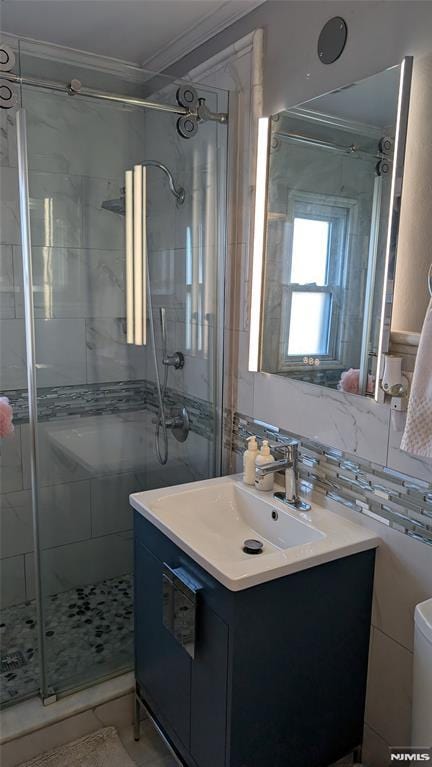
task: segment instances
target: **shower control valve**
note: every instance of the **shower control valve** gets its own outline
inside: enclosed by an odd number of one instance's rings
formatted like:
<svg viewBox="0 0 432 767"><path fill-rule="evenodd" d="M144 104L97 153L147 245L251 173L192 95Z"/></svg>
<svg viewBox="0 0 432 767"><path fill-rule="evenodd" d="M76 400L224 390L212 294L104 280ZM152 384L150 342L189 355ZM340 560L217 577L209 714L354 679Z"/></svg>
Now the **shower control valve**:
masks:
<svg viewBox="0 0 432 767"><path fill-rule="evenodd" d="M171 366L177 369L183 369L185 360L182 352L176 352L174 353L165 355L162 361L165 366Z"/></svg>

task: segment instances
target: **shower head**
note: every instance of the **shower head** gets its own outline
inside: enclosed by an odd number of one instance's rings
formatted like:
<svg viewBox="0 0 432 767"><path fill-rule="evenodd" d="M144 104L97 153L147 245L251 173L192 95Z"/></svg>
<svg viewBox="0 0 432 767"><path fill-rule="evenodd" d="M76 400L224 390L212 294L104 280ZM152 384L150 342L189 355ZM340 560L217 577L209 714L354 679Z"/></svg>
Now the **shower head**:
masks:
<svg viewBox="0 0 432 767"><path fill-rule="evenodd" d="M171 172L166 165L158 161L148 160L141 163L144 167L158 167L167 177L170 190L176 199L178 205L183 205L185 198L185 192L184 188L176 186L173 176ZM125 215L125 188L123 187L119 198L103 201L101 207L106 210L122 215Z"/></svg>
<svg viewBox="0 0 432 767"><path fill-rule="evenodd" d="M122 188L121 192L121 196L122 197L103 201L101 205L102 208L111 212L116 213L120 215L125 215L125 199L124 188Z"/></svg>

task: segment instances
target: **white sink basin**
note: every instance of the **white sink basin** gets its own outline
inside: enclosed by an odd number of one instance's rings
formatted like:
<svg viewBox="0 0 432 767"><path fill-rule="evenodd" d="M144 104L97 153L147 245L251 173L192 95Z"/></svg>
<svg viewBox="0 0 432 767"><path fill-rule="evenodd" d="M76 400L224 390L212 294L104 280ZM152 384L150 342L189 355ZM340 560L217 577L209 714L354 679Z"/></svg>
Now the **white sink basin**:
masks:
<svg viewBox="0 0 432 767"><path fill-rule="evenodd" d="M130 504L218 580L231 590L239 590L343 556L377 546L379 540L363 528L313 503L311 512L296 512L273 498L272 493L262 493L246 486L236 477L224 477L174 487L137 493L130 496ZM249 554L242 549L246 539L255 539L264 543L261 554Z"/></svg>
<svg viewBox="0 0 432 767"><path fill-rule="evenodd" d="M262 554L267 555L274 552L323 538L324 534L311 526L269 503L267 498L263 499L249 492L239 484L228 479L215 485L185 486L176 493L161 497L152 504L152 509L160 521L175 528L178 534L218 555L223 560L244 560L248 557L242 550L245 539L260 539L264 544Z"/></svg>

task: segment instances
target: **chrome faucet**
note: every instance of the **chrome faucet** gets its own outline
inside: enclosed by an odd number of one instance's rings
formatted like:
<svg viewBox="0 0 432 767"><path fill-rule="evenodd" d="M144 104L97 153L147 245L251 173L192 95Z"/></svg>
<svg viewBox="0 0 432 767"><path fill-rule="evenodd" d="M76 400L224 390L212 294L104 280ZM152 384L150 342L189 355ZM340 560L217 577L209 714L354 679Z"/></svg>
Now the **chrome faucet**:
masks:
<svg viewBox="0 0 432 767"><path fill-rule="evenodd" d="M301 500L298 494L297 482L298 474L297 469L298 447L298 442L294 441L290 443L282 446L278 445L277 450L282 454L282 458L256 467L256 476L261 477L285 469L285 492L275 492L273 497L298 510L307 511L311 509L311 505Z"/></svg>

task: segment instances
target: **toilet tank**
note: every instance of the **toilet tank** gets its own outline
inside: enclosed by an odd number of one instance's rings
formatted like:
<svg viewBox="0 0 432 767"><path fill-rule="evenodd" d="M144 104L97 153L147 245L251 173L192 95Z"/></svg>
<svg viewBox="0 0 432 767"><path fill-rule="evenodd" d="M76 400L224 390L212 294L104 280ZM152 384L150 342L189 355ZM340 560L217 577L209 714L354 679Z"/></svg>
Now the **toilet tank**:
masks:
<svg viewBox="0 0 432 767"><path fill-rule="evenodd" d="M412 747L432 747L432 598L417 605L415 611L414 657L413 666L413 696L412 719Z"/></svg>

